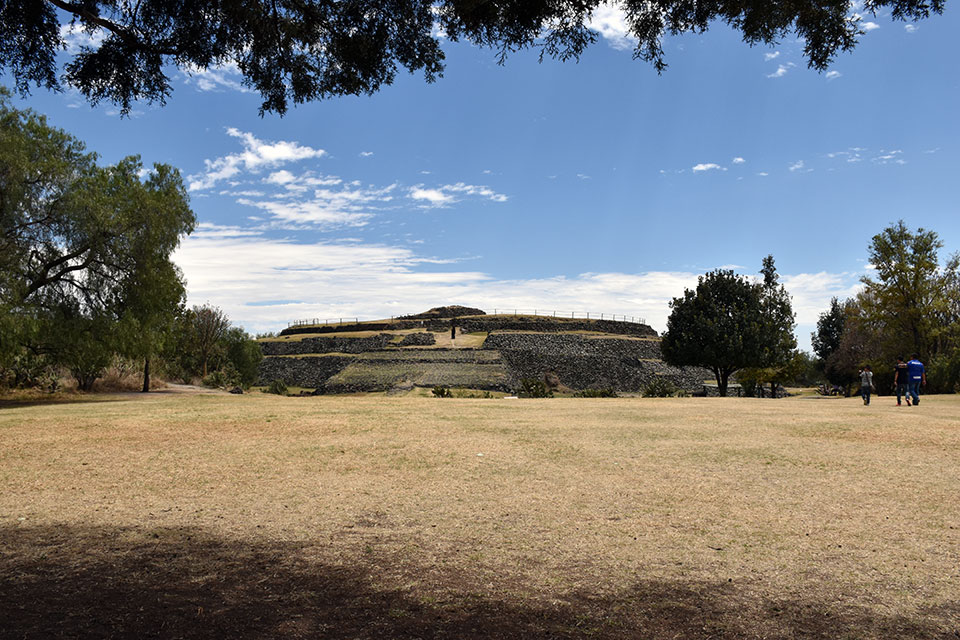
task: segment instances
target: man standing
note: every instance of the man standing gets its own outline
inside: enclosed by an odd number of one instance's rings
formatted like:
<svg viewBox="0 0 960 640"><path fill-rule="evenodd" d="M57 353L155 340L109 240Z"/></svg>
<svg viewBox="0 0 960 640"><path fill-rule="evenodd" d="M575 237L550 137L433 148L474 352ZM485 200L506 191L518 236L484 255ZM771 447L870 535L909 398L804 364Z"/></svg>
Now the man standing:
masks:
<svg viewBox="0 0 960 640"><path fill-rule="evenodd" d="M870 366L865 364L859 373L861 380L861 397L862 395L864 405L870 405L870 396L873 385L873 374Z"/></svg>
<svg viewBox="0 0 960 640"><path fill-rule="evenodd" d="M908 367L902 356L898 356L895 368L894 385L896 392L897 402L897 406L901 406L901 398L905 396L907 407L911 405L909 393L909 384Z"/></svg>
<svg viewBox="0 0 960 640"><path fill-rule="evenodd" d="M926 382L924 365L919 360L919 355L915 353L911 355L911 359L907 364L907 371L909 386L909 397L912 397L914 406L919 405L919 392L921 385L925 386Z"/></svg>

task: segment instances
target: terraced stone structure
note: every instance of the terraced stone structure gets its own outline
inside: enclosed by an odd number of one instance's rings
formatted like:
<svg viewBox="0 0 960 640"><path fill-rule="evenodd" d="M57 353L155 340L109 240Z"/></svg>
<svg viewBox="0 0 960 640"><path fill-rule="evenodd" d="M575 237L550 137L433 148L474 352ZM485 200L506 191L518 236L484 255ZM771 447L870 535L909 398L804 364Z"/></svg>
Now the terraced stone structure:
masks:
<svg viewBox="0 0 960 640"><path fill-rule="evenodd" d="M423 313L399 318L359 323L294 327L260 343L265 357L260 366L260 385L282 379L287 385L316 389L318 393L343 393L440 386L509 392L518 388L522 379L538 379L559 390L612 389L622 392L640 392L653 380L661 376L686 391L701 391L711 372L696 368L682 369L668 366L660 359L660 342L656 332L648 325L621 321L488 314L466 307L440 307ZM451 326L455 326L455 338L451 338Z"/></svg>

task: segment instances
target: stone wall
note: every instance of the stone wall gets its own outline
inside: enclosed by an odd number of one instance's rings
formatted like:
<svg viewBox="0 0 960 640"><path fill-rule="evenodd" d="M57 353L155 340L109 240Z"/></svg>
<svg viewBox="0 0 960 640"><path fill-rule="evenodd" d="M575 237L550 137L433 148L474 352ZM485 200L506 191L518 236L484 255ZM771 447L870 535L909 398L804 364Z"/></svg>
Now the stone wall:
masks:
<svg viewBox="0 0 960 640"><path fill-rule="evenodd" d="M289 386L295 386L307 388L318 388L323 387L327 380L337 374L356 358L350 356L309 356L305 357L267 357L262 360L258 368L259 374L257 385L266 386L275 380L281 380Z"/></svg>
<svg viewBox="0 0 960 640"><path fill-rule="evenodd" d="M484 349L533 351L548 354L560 354L569 356L592 355L596 356L625 357L645 359L661 359L660 340L643 340L620 338L596 337L574 334L512 333L493 333L488 336L483 345Z"/></svg>
<svg viewBox="0 0 960 640"><path fill-rule="evenodd" d="M428 346L436 344L436 337L434 333L426 332L419 333L414 333L406 335L400 342L399 346L403 347L412 346Z"/></svg>
<svg viewBox="0 0 960 640"><path fill-rule="evenodd" d="M403 383L421 386L461 386L469 388L506 391L512 388L509 384L510 377L499 352L486 350L452 349L392 349L347 355L307 356L268 356L260 362L258 385L265 386L278 379L290 386L318 389L330 393L345 393L363 391L384 391Z"/></svg>
<svg viewBox="0 0 960 640"><path fill-rule="evenodd" d="M391 343L395 336L387 333L382 333L377 335L363 338L335 337L319 337L307 338L297 341L265 341L260 343L262 353L266 356L336 353L360 353L381 350Z"/></svg>
<svg viewBox="0 0 960 640"><path fill-rule="evenodd" d="M636 323L608 320L595 320L560 318L533 316L489 316L458 319L457 326L464 332L521 331L553 333L561 331L594 331L620 335L627 335L641 337L657 337L657 332L647 325ZM442 325L437 328L432 330L442 330ZM449 331L449 320L445 325Z"/></svg>
<svg viewBox="0 0 960 640"><path fill-rule="evenodd" d="M679 368L667 365L660 360L659 340L633 340L610 338L594 338L578 335L560 335L507 333L489 335L483 347L497 349L501 354L511 375L511 383L516 386L522 378L543 379L548 372L563 385L577 390L611 388L619 391L640 392L657 376L663 376L680 388L690 391L702 390L704 381L710 377L709 371L697 367Z"/></svg>

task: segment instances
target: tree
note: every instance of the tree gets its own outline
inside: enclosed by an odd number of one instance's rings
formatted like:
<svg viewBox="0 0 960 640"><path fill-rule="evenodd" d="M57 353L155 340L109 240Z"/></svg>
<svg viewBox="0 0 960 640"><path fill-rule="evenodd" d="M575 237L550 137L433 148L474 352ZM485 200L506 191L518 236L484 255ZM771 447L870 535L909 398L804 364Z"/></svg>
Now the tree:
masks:
<svg viewBox="0 0 960 640"><path fill-rule="evenodd" d="M886 351L903 350L930 355L938 320L952 324L957 318L938 318L938 307L947 291L947 280L957 278L956 262L948 263L948 269L942 273L939 268L938 251L943 245L936 232L920 228L914 233L900 220L873 237L868 250L868 256L877 278L866 277L862 278L867 296L864 311L875 322L881 322L888 327Z"/></svg>
<svg viewBox="0 0 960 640"><path fill-rule="evenodd" d="M808 355L801 351L793 351L789 359L778 366L761 367L757 368L753 367L741 369L737 374L738 381L744 386L748 383L756 387L758 392L763 396L762 385L770 384L770 398L777 398L777 387L783 384L796 381L804 376L808 368Z"/></svg>
<svg viewBox="0 0 960 640"><path fill-rule="evenodd" d="M795 359L797 342L794 335L795 319L789 294L779 280L773 256L769 255L763 259L761 272L763 276L761 296L761 320L764 334L762 366L778 372L778 377L770 382L774 388L776 383L789 377L793 369L787 366Z"/></svg>
<svg viewBox="0 0 960 640"><path fill-rule="evenodd" d="M661 341L661 350L666 363L677 366L702 366L714 372L720 395L725 397L730 375L744 368L766 368L776 370L787 367L794 356L796 342L793 334L794 318L788 294L778 280L772 255L763 260L763 282L755 283L729 270L717 270L700 277L696 290L685 290L683 298L674 298L670 304L672 310L667 322L667 330ZM782 377L771 382L774 386Z"/></svg>
<svg viewBox="0 0 960 640"><path fill-rule="evenodd" d="M223 342L227 335L230 324L229 320L223 311L218 307L205 305L198 307L194 307L190 316L190 322L193 338L202 367L202 377L206 377L208 373L208 365L211 359L223 349Z"/></svg>
<svg viewBox="0 0 960 640"><path fill-rule="evenodd" d="M247 84L263 96L261 111L285 112L290 101L297 103L343 95L371 94L393 82L400 66L411 72L422 70L428 83L442 74L444 57L439 34L495 49L500 62L517 49L538 48L541 55L564 60L578 57L599 35L589 27L594 11L607 0L252 0L248 2L152 0L5 0L0 6L0 67L9 71L21 93L33 85L56 89L69 83L93 102L110 100L127 112L134 100L163 101L172 92L165 68L172 64L184 71L236 64ZM848 1L772 0L766 2L661 0L612 0L624 12L630 35L638 40L634 56L652 64L660 72L666 67L662 45L664 36L703 32L719 21L741 32L746 44L773 44L793 34L804 44L808 66L823 71L840 51L853 50L863 30ZM946 0L864 0L864 11L890 10L893 19L913 21L942 13ZM69 24L96 37L97 44L81 48L58 76L57 53L64 48L63 31Z"/></svg>
<svg viewBox="0 0 960 640"><path fill-rule="evenodd" d="M731 270L717 270L700 276L696 290L686 289L683 297L675 298L670 302L671 312L667 322L667 330L661 341L661 349L664 360L669 364L677 366L702 366L714 372L720 396L726 395L730 375L742 368L760 364L763 356L763 331L759 318L761 311L760 287L737 275Z"/></svg>
<svg viewBox="0 0 960 640"><path fill-rule="evenodd" d="M820 314L817 323L817 331L811 334L811 341L814 352L820 360L824 362L839 348L845 325L846 315L845 309L848 303L841 303L837 297L832 297L830 303L830 309Z"/></svg>
<svg viewBox="0 0 960 640"><path fill-rule="evenodd" d="M0 359L13 356L26 348L46 354L73 369L81 388L89 388L113 354L122 351L149 359L152 336L177 307L183 295L182 277L169 258L183 235L191 231L195 222L179 172L165 165L155 165L145 182L140 178L143 168L138 157L129 157L112 166L99 167L95 155L86 153L81 142L61 130L50 127L42 116L10 107L8 94L0 90L0 307L4 312L3 328L13 337L0 339Z"/></svg>

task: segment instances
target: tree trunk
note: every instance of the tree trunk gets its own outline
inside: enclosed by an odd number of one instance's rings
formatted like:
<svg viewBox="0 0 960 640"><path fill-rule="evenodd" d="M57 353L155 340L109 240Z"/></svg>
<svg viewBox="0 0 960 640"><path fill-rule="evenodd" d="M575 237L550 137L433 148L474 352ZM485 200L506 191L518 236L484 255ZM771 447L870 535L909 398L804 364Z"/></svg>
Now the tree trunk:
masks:
<svg viewBox="0 0 960 640"><path fill-rule="evenodd" d="M143 382L143 386L141 392L145 393L149 392L150 388L150 358L148 357L144 359Z"/></svg>
<svg viewBox="0 0 960 640"><path fill-rule="evenodd" d="M718 370L719 371L715 371L715 376L717 381L718 387L718 393L720 397L726 397L727 395L728 380L729 374Z"/></svg>

